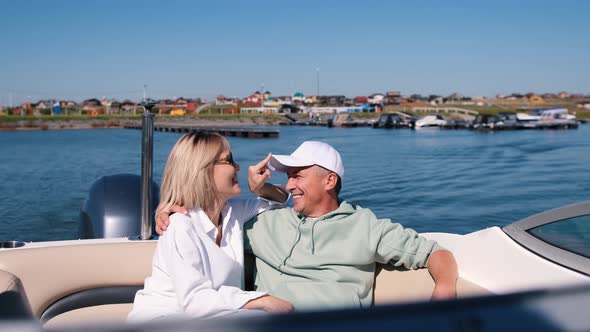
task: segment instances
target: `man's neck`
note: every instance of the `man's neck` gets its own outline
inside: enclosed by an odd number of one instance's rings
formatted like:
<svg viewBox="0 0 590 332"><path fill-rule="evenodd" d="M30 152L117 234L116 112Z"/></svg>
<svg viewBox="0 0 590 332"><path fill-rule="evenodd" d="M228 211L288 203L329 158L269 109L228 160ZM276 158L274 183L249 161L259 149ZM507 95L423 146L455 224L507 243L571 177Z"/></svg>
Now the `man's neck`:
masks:
<svg viewBox="0 0 590 332"><path fill-rule="evenodd" d="M324 204L320 205L316 210L311 213L307 215L305 215L305 217L312 218L317 218L327 214L336 210L339 206L338 201L336 200L329 200Z"/></svg>

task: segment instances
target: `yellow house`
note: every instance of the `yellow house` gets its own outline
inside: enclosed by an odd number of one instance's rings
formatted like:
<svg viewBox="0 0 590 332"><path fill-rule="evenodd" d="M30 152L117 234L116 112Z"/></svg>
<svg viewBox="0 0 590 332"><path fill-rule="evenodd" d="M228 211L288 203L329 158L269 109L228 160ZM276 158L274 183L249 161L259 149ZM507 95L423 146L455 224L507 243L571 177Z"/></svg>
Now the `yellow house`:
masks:
<svg viewBox="0 0 590 332"><path fill-rule="evenodd" d="M186 113L187 112L183 109L177 108L179 109L175 109L170 112L170 115L173 116L184 116Z"/></svg>
<svg viewBox="0 0 590 332"><path fill-rule="evenodd" d="M544 103L544 99L541 96L537 95L533 95L528 98L528 102L532 104L540 104Z"/></svg>

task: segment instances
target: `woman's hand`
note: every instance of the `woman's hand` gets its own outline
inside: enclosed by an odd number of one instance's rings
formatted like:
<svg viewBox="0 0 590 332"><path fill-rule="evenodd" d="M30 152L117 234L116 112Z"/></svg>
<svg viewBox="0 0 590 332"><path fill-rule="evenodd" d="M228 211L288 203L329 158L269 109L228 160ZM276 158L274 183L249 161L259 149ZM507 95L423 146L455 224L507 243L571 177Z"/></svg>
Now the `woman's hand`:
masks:
<svg viewBox="0 0 590 332"><path fill-rule="evenodd" d="M159 235L163 235L169 224L170 223L169 216L174 213L178 213L187 214L188 212L184 207L176 205L173 205L169 210L163 211L161 213L156 216L156 231Z"/></svg>
<svg viewBox="0 0 590 332"><path fill-rule="evenodd" d="M267 180L271 178L271 174L266 165L269 161L272 156L270 152L267 157L255 165L248 167L248 184L251 192L258 196L262 196L263 192L263 188Z"/></svg>
<svg viewBox="0 0 590 332"><path fill-rule="evenodd" d="M251 300L244 305L242 309L251 309L263 310L267 312L274 313L283 313L294 312L295 310L294 306L289 302L273 296L269 295L264 295L264 296Z"/></svg>

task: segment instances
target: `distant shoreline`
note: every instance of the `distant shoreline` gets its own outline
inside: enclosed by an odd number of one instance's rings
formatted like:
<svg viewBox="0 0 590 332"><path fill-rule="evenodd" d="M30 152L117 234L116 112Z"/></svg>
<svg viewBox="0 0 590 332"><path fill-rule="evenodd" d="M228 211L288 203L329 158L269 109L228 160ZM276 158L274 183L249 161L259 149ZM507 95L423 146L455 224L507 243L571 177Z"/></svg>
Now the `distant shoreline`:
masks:
<svg viewBox="0 0 590 332"><path fill-rule="evenodd" d="M0 117L0 131L21 131L66 130L105 129L121 129L127 126L134 126L141 125L141 119L119 119L115 118L97 119L77 119L73 120L67 119L31 119L16 121L9 121L3 122ZM181 124L186 126L205 127L239 127L262 126L278 126L282 119L278 117L271 118L262 116L258 117L238 118L218 118L212 119L190 118L156 118L155 123L159 125L177 125Z"/></svg>
<svg viewBox="0 0 590 332"><path fill-rule="evenodd" d="M11 122L6 122L0 123L0 131L29 131L52 130L73 130L88 129L123 128L124 124L129 122L138 122L126 120L123 124L123 121L101 120L87 120L89 121L77 120L72 121L64 120L21 120L23 121Z"/></svg>
<svg viewBox="0 0 590 332"><path fill-rule="evenodd" d="M75 130L98 129L121 129L127 126L141 126L142 115L122 116L118 115L78 116L65 116L61 115L53 116L28 116L0 115L0 131ZM208 128L213 127L227 127L278 126L283 122L290 122L283 114L209 114L205 115L175 117L167 115L156 115L154 124L162 126L187 126ZM384 113L363 112L350 114L354 119L363 120L377 120L380 114L395 112L401 110L398 108L386 108ZM479 114L494 115L506 111L505 109L490 107L477 108L473 107ZM575 109L578 120L585 121L590 120L590 110ZM309 121L309 114L303 113L288 114L291 120ZM427 115L425 112L417 116ZM508 110L514 112L517 110ZM323 117L328 115L320 115Z"/></svg>

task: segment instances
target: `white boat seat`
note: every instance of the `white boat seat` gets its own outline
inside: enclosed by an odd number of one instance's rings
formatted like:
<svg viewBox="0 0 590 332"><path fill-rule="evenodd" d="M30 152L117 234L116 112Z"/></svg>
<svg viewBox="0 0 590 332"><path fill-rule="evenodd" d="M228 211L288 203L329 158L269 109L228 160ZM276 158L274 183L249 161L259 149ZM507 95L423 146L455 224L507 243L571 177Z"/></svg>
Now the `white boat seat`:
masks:
<svg viewBox="0 0 590 332"><path fill-rule="evenodd" d="M379 266L376 273L376 277L374 295L374 305L380 305L394 303L425 301L429 301L434 288L434 281L426 268L414 270L409 270L401 267L388 266ZM457 284L457 298L463 298L477 296L493 295L493 293L465 279L459 277Z"/></svg>
<svg viewBox="0 0 590 332"><path fill-rule="evenodd" d="M118 304L111 304L86 307L68 311L54 317L53 317L44 323L43 327L48 329L55 328L62 328L70 326L83 325L96 325L100 324L102 326L112 324L120 324L126 321L127 316L132 309L133 305L132 303L120 303Z"/></svg>
<svg viewBox="0 0 590 332"><path fill-rule="evenodd" d="M55 302L44 311L41 317L41 321L53 326L69 321L83 320L83 315L88 315L91 311L96 313L86 317L111 317L116 320L124 320L127 314L131 310L131 306L123 306L117 305L124 303L131 304L136 291L142 286L121 286L113 287L96 288L75 293ZM415 301L428 301L434 286L434 282L426 269L410 270L389 266L378 268L376 276L376 287L374 295L374 301L376 305L400 302ZM461 279L459 283L459 292L460 296L485 294L489 293L478 286ZM247 253L245 260L246 289L252 290L253 286L253 276L255 257Z"/></svg>
<svg viewBox="0 0 590 332"><path fill-rule="evenodd" d="M59 315L80 309L96 307L101 308L106 305L125 304L133 303L136 292L144 287L142 286L112 286L108 287L102 287L94 288L78 292L67 296L55 302L46 309L41 316L40 321L44 323Z"/></svg>
<svg viewBox="0 0 590 332"><path fill-rule="evenodd" d="M20 303L19 309L14 311L14 315L30 315L45 322L45 326L64 326L84 322L97 321L103 323L124 321L131 309L135 290L143 287L144 280L151 272L151 261L156 242L152 241L138 242L94 243L90 241L73 241L73 244L0 252L0 294L10 303ZM429 300L434 284L427 270L405 271L394 269L389 266L377 274L374 301L376 305L390 303ZM491 294L488 291L463 279L458 280L458 297L475 295ZM247 284L252 284L251 277Z"/></svg>

